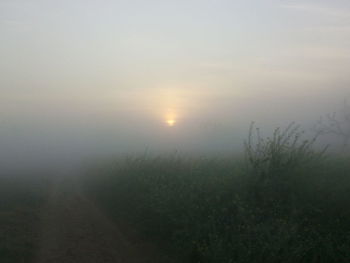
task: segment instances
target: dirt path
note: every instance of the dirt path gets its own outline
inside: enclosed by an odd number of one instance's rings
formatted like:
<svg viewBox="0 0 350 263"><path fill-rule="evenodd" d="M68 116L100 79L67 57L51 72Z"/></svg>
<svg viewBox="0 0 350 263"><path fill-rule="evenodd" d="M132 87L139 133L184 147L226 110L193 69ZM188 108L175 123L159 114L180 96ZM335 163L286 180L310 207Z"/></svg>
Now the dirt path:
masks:
<svg viewBox="0 0 350 263"><path fill-rule="evenodd" d="M170 262L155 253L153 248L146 244L137 241L126 234L124 228L116 226L91 202L79 191L79 187L71 180L64 180L55 184L48 202L43 218L43 230L41 244L37 262L40 263L97 263L101 262L106 263L112 262L119 263Z"/></svg>

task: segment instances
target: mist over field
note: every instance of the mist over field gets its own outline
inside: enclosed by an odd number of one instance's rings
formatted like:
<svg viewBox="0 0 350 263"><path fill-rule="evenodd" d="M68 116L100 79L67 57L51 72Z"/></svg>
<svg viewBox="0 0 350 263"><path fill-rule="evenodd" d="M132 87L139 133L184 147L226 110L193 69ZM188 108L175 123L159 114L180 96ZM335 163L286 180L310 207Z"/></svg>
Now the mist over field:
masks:
<svg viewBox="0 0 350 263"><path fill-rule="evenodd" d="M88 156L144 152L161 153L177 151L188 153L218 153L240 151L251 121L256 121L258 126L270 131L278 126L284 127L293 121L305 126L306 131L324 114L340 110L344 98L349 98L350 34L350 7L348 1L210 1L64 1L39 1L1 0L0 5L0 70L0 152L2 167L15 168L33 165L61 165L65 162L75 163Z"/></svg>
<svg viewBox="0 0 350 263"><path fill-rule="evenodd" d="M60 263L64 262L89 263L179 263L349 263L350 256L350 0L58 0L0 0L0 263Z"/></svg>

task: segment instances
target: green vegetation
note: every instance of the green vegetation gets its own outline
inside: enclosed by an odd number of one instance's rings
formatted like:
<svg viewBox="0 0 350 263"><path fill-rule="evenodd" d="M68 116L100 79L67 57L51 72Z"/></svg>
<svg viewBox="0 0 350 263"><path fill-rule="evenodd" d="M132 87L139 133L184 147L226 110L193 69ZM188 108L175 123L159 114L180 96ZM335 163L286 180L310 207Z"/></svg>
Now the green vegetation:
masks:
<svg viewBox="0 0 350 263"><path fill-rule="evenodd" d="M31 176L1 176L0 179L0 263L33 262L36 254L40 232L40 214L43 203L46 199L47 190L47 182L42 178L34 178Z"/></svg>
<svg viewBox="0 0 350 263"><path fill-rule="evenodd" d="M350 158L325 156L323 152L313 151L314 140L302 140L303 135L295 125L290 125L285 131L277 129L271 138L262 138L259 131L251 127L249 138L245 143L246 153L245 159L234 157L185 159L178 156L160 157L127 157L107 165L102 165L84 179L85 185L89 194L116 220L126 220L149 240L156 243L171 254L179 255L180 262L248 262L349 262L350 256Z"/></svg>

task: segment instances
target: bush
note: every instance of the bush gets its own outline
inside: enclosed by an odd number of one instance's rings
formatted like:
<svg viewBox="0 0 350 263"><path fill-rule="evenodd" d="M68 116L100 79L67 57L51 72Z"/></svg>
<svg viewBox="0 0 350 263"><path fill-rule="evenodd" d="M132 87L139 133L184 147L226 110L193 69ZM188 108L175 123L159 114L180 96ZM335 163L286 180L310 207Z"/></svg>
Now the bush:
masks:
<svg viewBox="0 0 350 263"><path fill-rule="evenodd" d="M345 159L325 158L323 152L315 152L312 148L314 139L302 142L300 128L292 124L285 131L276 130L271 138L263 139L257 130L257 141L253 142L254 138L252 125L246 145L246 163L242 163L240 158L234 159L225 157L215 158L184 159L177 156L169 157L154 157L128 158L115 162L112 169L100 169L97 176L92 175L85 178L85 185L87 190L115 220L126 219L141 233L150 240L157 243L170 253L181 255L179 262L218 262L222 263L243 262L347 262L350 251L350 209L348 205L350 198L350 163Z"/></svg>

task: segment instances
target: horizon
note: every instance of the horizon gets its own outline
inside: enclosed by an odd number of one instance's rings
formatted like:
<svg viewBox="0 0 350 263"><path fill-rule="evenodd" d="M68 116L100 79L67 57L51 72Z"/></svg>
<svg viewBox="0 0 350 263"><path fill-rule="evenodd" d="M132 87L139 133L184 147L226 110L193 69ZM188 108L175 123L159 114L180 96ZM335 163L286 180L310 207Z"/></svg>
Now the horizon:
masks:
<svg viewBox="0 0 350 263"><path fill-rule="evenodd" d="M307 128L316 122L320 116L339 110L344 99L350 98L349 78L350 56L350 2L341 0L331 1L230 1L226 0L214 1L86 1L41 1L1 0L0 5L0 66L2 74L0 81L0 155L4 166L15 167L17 163L54 162L59 159L80 159L87 155L139 152L149 149L155 153L169 152L176 149L182 152L217 153L239 150L251 120L268 131L295 121Z"/></svg>

